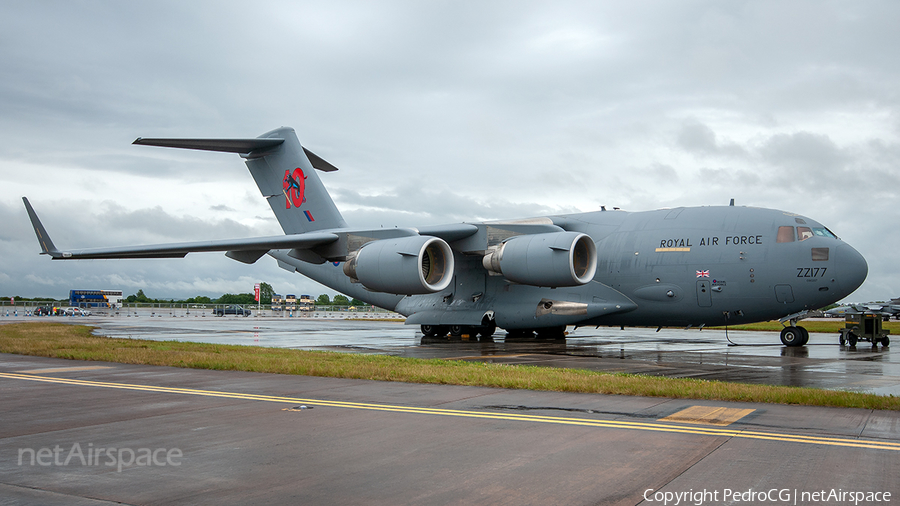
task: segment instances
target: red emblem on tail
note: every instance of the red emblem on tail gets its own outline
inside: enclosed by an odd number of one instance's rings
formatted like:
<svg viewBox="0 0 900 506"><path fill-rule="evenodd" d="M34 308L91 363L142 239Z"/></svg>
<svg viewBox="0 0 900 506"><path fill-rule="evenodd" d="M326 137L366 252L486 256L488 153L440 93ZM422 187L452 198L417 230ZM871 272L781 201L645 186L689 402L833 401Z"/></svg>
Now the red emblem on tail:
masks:
<svg viewBox="0 0 900 506"><path fill-rule="evenodd" d="M299 208L305 200L305 181L306 177L300 168L295 168L292 172L286 169L283 181L283 192L286 198L286 209L290 209L292 205Z"/></svg>

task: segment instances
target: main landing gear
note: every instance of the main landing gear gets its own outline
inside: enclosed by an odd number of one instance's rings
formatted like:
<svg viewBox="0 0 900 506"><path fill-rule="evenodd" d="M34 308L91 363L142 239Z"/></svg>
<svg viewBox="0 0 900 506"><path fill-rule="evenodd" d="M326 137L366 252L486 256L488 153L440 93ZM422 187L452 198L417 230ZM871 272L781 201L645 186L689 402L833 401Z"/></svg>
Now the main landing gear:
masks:
<svg viewBox="0 0 900 506"><path fill-rule="evenodd" d="M465 335L473 337L477 335L483 338L488 338L492 336L496 329L496 324L492 321L485 325L477 326L451 325L421 325L421 331L427 337L444 337L449 333L452 338L460 338Z"/></svg>
<svg viewBox="0 0 900 506"><path fill-rule="evenodd" d="M797 326L789 326L782 329L780 337L782 342L785 346L792 347L802 346L808 343L809 337L809 331L803 327Z"/></svg>

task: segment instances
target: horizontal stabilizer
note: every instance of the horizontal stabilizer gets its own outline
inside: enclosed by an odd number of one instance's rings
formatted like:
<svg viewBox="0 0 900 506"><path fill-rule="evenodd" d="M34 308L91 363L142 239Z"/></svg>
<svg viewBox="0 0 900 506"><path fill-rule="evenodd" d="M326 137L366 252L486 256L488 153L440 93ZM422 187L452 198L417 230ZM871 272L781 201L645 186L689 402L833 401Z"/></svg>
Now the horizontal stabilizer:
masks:
<svg viewBox="0 0 900 506"><path fill-rule="evenodd" d="M307 156L310 162L315 169L325 172L332 172L338 170L338 168L334 166L314 153L310 151L304 147L303 150Z"/></svg>
<svg viewBox="0 0 900 506"><path fill-rule="evenodd" d="M250 157L251 153L258 152L265 152L284 143L284 138L221 139L188 139L166 138L137 138L132 144L176 148L234 153ZM313 167L324 172L331 172L339 170L327 161L307 149L303 149Z"/></svg>
<svg viewBox="0 0 900 506"><path fill-rule="evenodd" d="M137 138L132 144L200 150L226 152L242 154L247 154L253 151L272 148L283 143L284 139L278 138L226 139L184 139L162 138Z"/></svg>

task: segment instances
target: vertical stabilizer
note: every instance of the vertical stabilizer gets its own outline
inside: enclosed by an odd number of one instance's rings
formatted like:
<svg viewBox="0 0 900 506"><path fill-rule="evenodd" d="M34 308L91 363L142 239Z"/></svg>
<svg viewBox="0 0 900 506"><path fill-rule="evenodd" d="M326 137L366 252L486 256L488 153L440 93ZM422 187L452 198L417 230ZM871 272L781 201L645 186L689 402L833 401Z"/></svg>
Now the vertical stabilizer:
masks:
<svg viewBox="0 0 900 506"><path fill-rule="evenodd" d="M344 220L321 181L318 174L292 128L283 127L261 135L260 139L277 138L285 141L272 149L259 152L255 151L245 156L247 165L262 194L268 201L285 233L293 234L325 229L340 228L347 227ZM317 161L322 160L310 152Z"/></svg>
<svg viewBox="0 0 900 506"><path fill-rule="evenodd" d="M283 127L266 133L255 139L182 139L138 138L133 144L237 153L246 159L246 163L263 196L267 199L285 234L296 234L325 229L344 228L346 224L320 179L316 169L327 172L338 170L326 161L302 147L293 128Z"/></svg>

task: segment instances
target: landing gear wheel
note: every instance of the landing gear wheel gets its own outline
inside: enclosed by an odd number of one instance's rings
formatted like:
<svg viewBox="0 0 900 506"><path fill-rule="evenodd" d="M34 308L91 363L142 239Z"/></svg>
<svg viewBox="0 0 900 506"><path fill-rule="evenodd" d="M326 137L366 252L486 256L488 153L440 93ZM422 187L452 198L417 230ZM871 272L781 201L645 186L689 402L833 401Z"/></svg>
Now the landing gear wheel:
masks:
<svg viewBox="0 0 900 506"><path fill-rule="evenodd" d="M801 346L803 343L803 335L801 330L797 327L790 326L783 329L780 336L782 342L785 346L792 347Z"/></svg>
<svg viewBox="0 0 900 506"><path fill-rule="evenodd" d="M449 331L452 337L457 338L461 337L467 331L467 327L459 325L452 325L449 327Z"/></svg>
<svg viewBox="0 0 900 506"><path fill-rule="evenodd" d="M438 326L432 325L421 325L421 330L424 335L428 337L434 337L438 335Z"/></svg>
<svg viewBox="0 0 900 506"><path fill-rule="evenodd" d="M797 329L801 331L802 335L800 346L804 346L808 343L809 339L809 331L803 327L798 326Z"/></svg>

